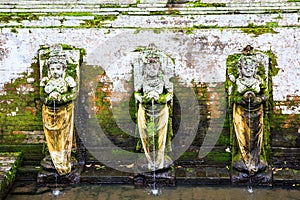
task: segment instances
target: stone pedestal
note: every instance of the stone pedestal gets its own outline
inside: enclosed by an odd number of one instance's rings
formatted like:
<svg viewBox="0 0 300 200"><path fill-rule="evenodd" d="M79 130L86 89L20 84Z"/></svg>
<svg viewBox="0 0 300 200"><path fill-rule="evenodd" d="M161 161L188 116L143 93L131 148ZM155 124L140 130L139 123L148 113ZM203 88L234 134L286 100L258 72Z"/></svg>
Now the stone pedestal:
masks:
<svg viewBox="0 0 300 200"><path fill-rule="evenodd" d="M233 185L250 185L250 184L254 186L257 185L272 186L272 170L270 166L264 165L260 165L257 172L253 173L249 173L247 170L246 166L244 165L242 161L237 161L239 162L236 162L232 169L230 174L231 178L231 181Z"/></svg>
<svg viewBox="0 0 300 200"><path fill-rule="evenodd" d="M79 165L75 159L73 159L71 163L72 165L72 170L69 174L65 175L59 175L56 170L51 160L50 156L46 156L41 162L41 166L43 167L43 170L38 173L37 180L37 184L40 186L50 185L57 184L75 184L80 182L80 175L82 171L83 167L84 166Z"/></svg>
<svg viewBox="0 0 300 200"><path fill-rule="evenodd" d="M175 173L174 169L170 167L171 168L166 168L151 172L147 172L136 175L133 180L135 186L138 187L152 186L155 183L156 186L161 187L169 187L174 186L176 185L175 180Z"/></svg>

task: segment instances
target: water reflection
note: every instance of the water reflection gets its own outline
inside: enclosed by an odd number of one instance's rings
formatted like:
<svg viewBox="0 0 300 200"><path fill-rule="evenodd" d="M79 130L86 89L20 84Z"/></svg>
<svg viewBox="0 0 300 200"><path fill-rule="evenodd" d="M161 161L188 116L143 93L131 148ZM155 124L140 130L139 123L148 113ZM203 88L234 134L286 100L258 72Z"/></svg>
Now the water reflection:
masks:
<svg viewBox="0 0 300 200"><path fill-rule="evenodd" d="M242 188L230 187L205 187L201 186L187 187L178 187L162 189L160 195L156 196L149 193L149 189L136 189L132 186L122 185L90 185L88 186L83 186L64 189L60 195L56 196L52 194L52 191L46 192L42 194L17 194L12 192L7 198L7 200L50 200L54 199L61 200L97 200L95 199L104 200L120 200L118 199L127 200L158 200L156 199L165 200L230 200L238 199L249 200L270 200L279 199L300 200L300 188L253 188L253 193L249 193L246 187Z"/></svg>

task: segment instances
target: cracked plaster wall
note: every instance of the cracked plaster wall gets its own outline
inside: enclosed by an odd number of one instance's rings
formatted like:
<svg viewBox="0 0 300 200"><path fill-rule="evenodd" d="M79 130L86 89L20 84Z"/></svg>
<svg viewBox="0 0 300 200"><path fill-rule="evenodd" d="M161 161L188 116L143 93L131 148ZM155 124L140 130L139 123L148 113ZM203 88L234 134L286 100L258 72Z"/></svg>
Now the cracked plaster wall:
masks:
<svg viewBox="0 0 300 200"><path fill-rule="evenodd" d="M264 51L270 50L276 55L278 64L279 72L273 79L273 95L274 101L283 102L300 96L300 59L299 55L300 43L300 34L298 28L275 28L276 34L263 34L256 37L250 34L243 33L240 29L210 29L194 30L192 34L186 34L180 31L166 30L160 30L159 33L152 30L142 30L137 32L133 29L110 29L109 34L107 29L18 29L18 33L14 33L8 28L2 28L1 34L0 85L0 89L3 89L4 84L12 81L24 73L31 74L30 67L36 55L40 45L63 43L86 49L86 55L85 62L89 65L101 66L105 70L108 77L113 83L114 90L122 92L126 91L123 83L130 81L131 77L131 63L136 55L133 51L138 47L144 47L153 42L160 49L171 56L175 60L176 66L175 72L179 82L183 85L191 87L193 83L207 83L224 82L226 75L226 59L228 55L238 53L248 44L259 50ZM282 107L283 114L287 113L300 113L299 107L290 111L288 107Z"/></svg>

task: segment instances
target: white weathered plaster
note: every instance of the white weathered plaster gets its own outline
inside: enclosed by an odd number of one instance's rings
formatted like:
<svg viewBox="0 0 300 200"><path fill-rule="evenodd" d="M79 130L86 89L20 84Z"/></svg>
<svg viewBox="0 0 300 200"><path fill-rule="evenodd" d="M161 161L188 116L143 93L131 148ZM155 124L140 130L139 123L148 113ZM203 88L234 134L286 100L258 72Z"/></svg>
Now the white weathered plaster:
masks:
<svg viewBox="0 0 300 200"><path fill-rule="evenodd" d="M161 7L165 0L144 0L136 7L102 8L94 6L94 4L111 3L134 4L135 0L117 1L110 0L102 1L77 1L73 0L65 1L0 1L0 11L6 12L11 9L22 12L28 7L32 11L42 12L47 11L70 11L92 12L103 15L111 14L118 15L116 20L103 22L103 26L108 28L86 29L79 27L87 20L92 20L95 16L39 16L39 20L31 20L0 22L1 29L0 38L0 90L8 83L23 75L32 73L30 66L34 62L40 45L50 45L60 43L86 49L85 63L92 66L101 66L112 83L113 91L126 92L132 87L129 83L132 79L132 63L137 54L134 50L139 47L145 47L152 43L175 60L175 74L180 84L191 87L193 83L221 83L225 81L226 75L226 58L231 54L240 53L243 48L249 44L258 50L265 51L271 50L277 57L279 71L277 75L273 77L273 95L274 101L281 102L289 101L289 96L300 97L300 49L299 12L268 13L256 14L265 11L279 8L283 9L299 10L299 3L289 3L285 0L270 0L266 1L250 0L246 1L234 0L203 0L203 3L226 3L227 7L194 8L185 6L177 8L181 15L146 15L153 11L168 11L169 7ZM264 26L271 22L278 23L279 28L274 28L276 34L265 34L256 36L252 34L243 33L240 27L247 27L250 23L256 26ZM300 113L300 106L290 107L283 104L279 108L283 114ZM16 28L16 33L6 26L22 26L22 28ZM244 14L231 14L236 10ZM187 28L190 28L191 34L186 34ZM129 14L119 15L120 12L128 12ZM208 28L194 29L195 26ZM5 91L0 91L1 95L5 95ZM9 7L16 3L16 7ZM55 8L54 3L60 6ZM78 28L66 28L66 26ZM29 83L36 81L31 79ZM153 4L149 8L148 4ZM269 5L273 2L274 6ZM45 6L48 2L49 7Z"/></svg>
<svg viewBox="0 0 300 200"><path fill-rule="evenodd" d="M202 0L203 3L252 3L256 2L260 3L263 2L261 3L268 2L286 2L289 0Z"/></svg>

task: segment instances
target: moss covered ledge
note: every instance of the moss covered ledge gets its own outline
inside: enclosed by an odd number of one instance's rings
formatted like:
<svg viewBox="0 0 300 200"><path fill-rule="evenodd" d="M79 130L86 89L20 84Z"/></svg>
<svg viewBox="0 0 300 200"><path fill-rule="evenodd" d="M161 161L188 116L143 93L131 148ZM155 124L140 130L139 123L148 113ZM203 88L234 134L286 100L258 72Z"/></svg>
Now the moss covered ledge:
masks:
<svg viewBox="0 0 300 200"><path fill-rule="evenodd" d="M21 152L7 153L0 153L0 199L4 199L9 191L15 180L18 169L20 166L22 162L22 154Z"/></svg>

